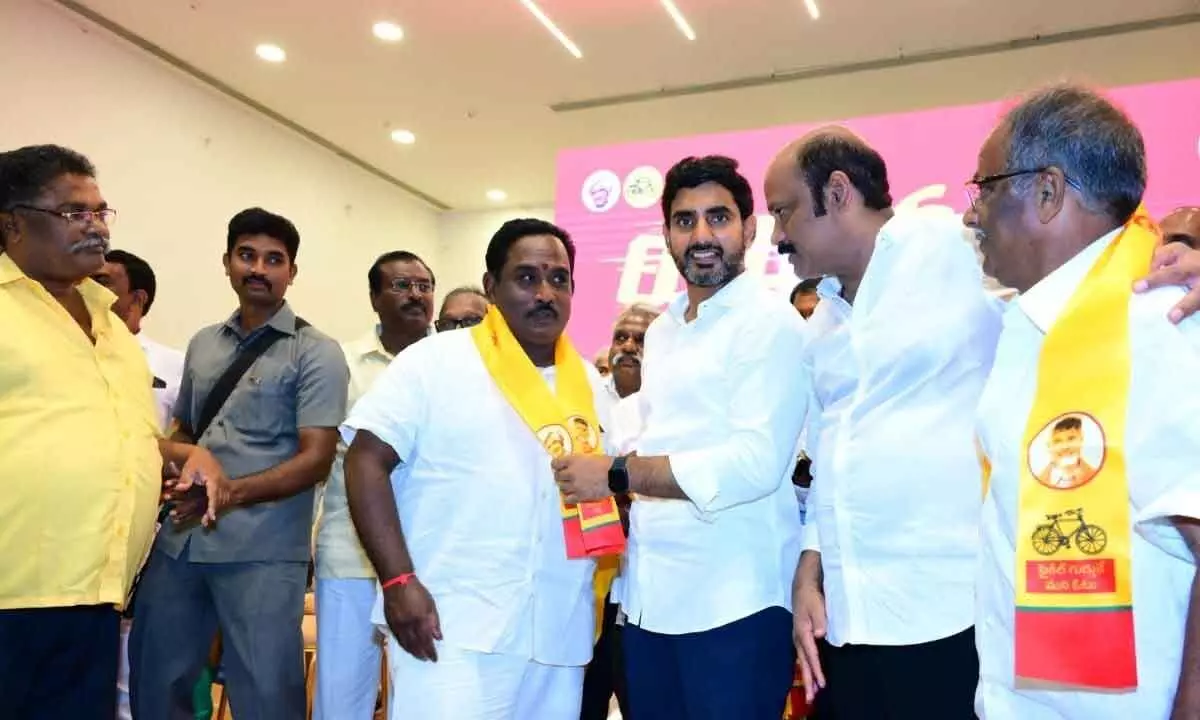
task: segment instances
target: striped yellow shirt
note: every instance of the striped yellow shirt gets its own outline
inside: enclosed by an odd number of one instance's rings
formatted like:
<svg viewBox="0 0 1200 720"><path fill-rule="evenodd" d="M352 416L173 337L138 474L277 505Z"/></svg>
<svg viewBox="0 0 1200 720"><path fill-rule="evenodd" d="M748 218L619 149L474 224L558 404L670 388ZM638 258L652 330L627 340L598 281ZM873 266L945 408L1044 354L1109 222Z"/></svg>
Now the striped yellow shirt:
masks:
<svg viewBox="0 0 1200 720"><path fill-rule="evenodd" d="M27 277L6 254L0 254L0 469L0 609L103 604L123 606L130 584L152 540L162 469L150 373L143 352L132 334L110 311L113 295L89 279L78 286L92 317L94 345L67 311L38 283Z"/></svg>

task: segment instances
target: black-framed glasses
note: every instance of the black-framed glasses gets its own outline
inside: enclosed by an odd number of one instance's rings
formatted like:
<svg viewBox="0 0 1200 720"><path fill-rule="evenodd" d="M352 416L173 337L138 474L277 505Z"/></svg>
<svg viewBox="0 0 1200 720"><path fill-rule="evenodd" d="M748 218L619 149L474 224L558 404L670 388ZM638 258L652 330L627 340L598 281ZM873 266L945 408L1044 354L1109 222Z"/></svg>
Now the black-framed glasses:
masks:
<svg viewBox="0 0 1200 720"><path fill-rule="evenodd" d="M407 278L400 277L391 279L386 288L390 291L397 294L415 291L424 294L432 294L435 288L434 282L425 280L415 280Z"/></svg>
<svg viewBox="0 0 1200 720"><path fill-rule="evenodd" d="M468 315L460 318L446 318L438 319L434 324L435 329L439 332L445 332L462 328L467 328L475 326L482 322L483 317L475 315Z"/></svg>
<svg viewBox="0 0 1200 720"><path fill-rule="evenodd" d="M1052 169L1052 165L1035 168L1010 171L971 179L965 183L965 191L972 210L978 211L978 204L984 190L1001 181L1021 176L1042 173ZM1064 172L1063 177L1068 186L1080 191L1080 186Z"/></svg>
<svg viewBox="0 0 1200 720"><path fill-rule="evenodd" d="M18 209L35 212L58 217L65 220L69 223L84 225L90 224L94 222L108 226L114 222L117 214L116 210L112 208L105 208L97 210L62 211L23 204L13 204L9 209Z"/></svg>

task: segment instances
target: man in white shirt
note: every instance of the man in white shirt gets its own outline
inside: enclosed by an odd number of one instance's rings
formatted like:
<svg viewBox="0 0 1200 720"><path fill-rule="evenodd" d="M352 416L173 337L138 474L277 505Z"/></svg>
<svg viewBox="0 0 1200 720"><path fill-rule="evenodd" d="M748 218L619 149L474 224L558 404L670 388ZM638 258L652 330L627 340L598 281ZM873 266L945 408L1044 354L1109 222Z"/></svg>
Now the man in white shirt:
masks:
<svg viewBox="0 0 1200 720"><path fill-rule="evenodd" d="M610 425L605 428L606 442L618 455L633 452L642 424L638 392L641 386L641 370L646 330L660 313L648 305L636 304L622 311L614 325L610 347L604 355L605 365L611 370L605 377L605 387L612 395L613 403L610 413ZM597 569L597 600L603 613L599 635L585 677L580 720L605 720L609 717L611 700L614 694L623 717L631 717L627 700L621 627L618 623L618 599L620 594L619 558L607 559ZM621 504L629 502L626 496L618 499Z"/></svg>
<svg viewBox="0 0 1200 720"><path fill-rule="evenodd" d="M148 315L156 294L156 277L152 268L145 260L127 251L112 250L105 254L105 264L91 278L117 295L112 310L137 338L145 354L153 376L152 387L160 429L167 434L172 411L179 392L184 366L184 353L150 340L141 331L141 322ZM122 618L120 653L118 672L118 719L130 720L128 646L131 618Z"/></svg>
<svg viewBox="0 0 1200 720"><path fill-rule="evenodd" d="M375 573L356 536L347 507L344 473L345 443L340 443L322 498L315 547L317 641L318 645L314 720L370 720L374 714L380 678L381 639L371 619L377 588ZM367 273L370 303L380 322L365 337L342 346L350 372L347 407L353 407L382 374L396 354L430 334L435 286L434 273L420 257L408 251L391 251L377 258Z"/></svg>
<svg viewBox="0 0 1200 720"><path fill-rule="evenodd" d="M662 204L667 245L688 287L648 329L641 392L645 423L632 458L571 457L555 461L556 476L568 499L601 497L627 490L634 494L629 545L619 601L628 620L623 634L631 711L637 720L693 720L702 719L778 720L784 709L794 670L790 636L790 582L801 547L800 519L791 480L796 445L806 413L811 381L798 363L807 340L802 317L744 270L744 256L755 236L752 190L733 159L713 156L681 160L666 175Z"/></svg>
<svg viewBox="0 0 1200 720"><path fill-rule="evenodd" d="M566 517L550 468L549 439L570 443L566 425L580 415L606 427L601 379L561 334L570 316L574 246L566 232L544 220L522 219L503 224L487 249L484 287L493 304L483 322L467 331L440 333L403 351L354 408L342 430L350 445L345 464L349 507L360 538L382 584L382 615L391 631L388 656L393 688L390 718L455 718L461 720L578 720L584 668L591 656L594 628L592 579L595 563L591 557L568 558L567 534L579 532L578 520ZM566 417L532 431L530 401L562 405Z"/></svg>
<svg viewBox="0 0 1200 720"><path fill-rule="evenodd" d="M837 718L872 720L884 717L970 718L977 666L973 633L973 583L979 511L972 420L999 334L999 310L985 292L977 258L956 218L922 210L900 215L893 211L885 163L876 151L845 129L827 126L784 148L768 171L765 196L776 223L773 240L801 277L825 277L817 287L821 300L808 324L813 337L803 360L812 376L815 396L807 439L813 462L813 482L807 501L805 550L795 580L796 632L805 684L810 696L828 679L826 703ZM827 634L829 647L818 653L815 639Z"/></svg>
<svg viewBox="0 0 1200 720"><path fill-rule="evenodd" d="M1129 286L1147 267L1159 237L1139 207L1146 184L1146 158L1141 134L1126 116L1098 93L1064 84L1034 93L1007 113L981 150L965 223L979 234L988 271L1021 293L1006 312L996 360L981 401L977 422L981 453L986 462L977 620L981 675L975 710L985 719L1056 720L1062 718L1200 718L1200 583L1195 570L1200 547L1200 425L1200 392L1193 381L1200 371L1200 320L1171 323L1164 317L1183 291L1172 287L1130 297ZM1082 454L1098 472L1067 489L1047 485L1036 474L1049 456L1045 444L1064 417L1080 430Z"/></svg>

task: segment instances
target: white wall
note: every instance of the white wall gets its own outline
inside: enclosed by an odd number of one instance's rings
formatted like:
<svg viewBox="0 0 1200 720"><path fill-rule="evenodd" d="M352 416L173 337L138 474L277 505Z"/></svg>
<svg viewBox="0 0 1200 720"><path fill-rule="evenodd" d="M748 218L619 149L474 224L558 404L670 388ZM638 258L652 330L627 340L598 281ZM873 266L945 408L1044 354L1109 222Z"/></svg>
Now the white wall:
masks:
<svg viewBox="0 0 1200 720"><path fill-rule="evenodd" d="M101 190L120 216L113 230L113 245L142 255L155 267L160 291L147 324L147 334L181 348L199 326L224 319L237 305L221 266L227 220L238 211L255 204L287 216L300 230L299 275L288 297L297 311L319 328L339 339L357 338L374 319L367 301L366 271L375 257L388 250L404 247L437 263L437 213L417 200L143 52L57 8L30 1L0 0L0 28L5 29L0 55L4 99L0 103L0 149L39 143L64 144L88 155L97 166Z"/></svg>
<svg viewBox="0 0 1200 720"><path fill-rule="evenodd" d="M438 239L437 264L434 269L437 277L439 303L444 294L457 287L464 285L480 285L485 268L485 254L488 243L493 235L505 221L518 218L534 218L553 221L554 213L552 206L478 212L456 211L442 213L438 222Z"/></svg>

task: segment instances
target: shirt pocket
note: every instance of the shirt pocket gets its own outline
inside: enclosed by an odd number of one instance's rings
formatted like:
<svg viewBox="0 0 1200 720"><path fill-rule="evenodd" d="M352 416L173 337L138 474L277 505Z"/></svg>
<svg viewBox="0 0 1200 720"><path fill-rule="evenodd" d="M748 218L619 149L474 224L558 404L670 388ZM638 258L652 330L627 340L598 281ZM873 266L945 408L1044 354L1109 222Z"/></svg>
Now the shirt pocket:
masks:
<svg viewBox="0 0 1200 720"><path fill-rule="evenodd" d="M230 406L224 420L240 433L250 438L272 440L288 432L289 424L294 432L295 424L295 396L294 383L287 376L264 368L260 369L257 364L246 373L233 397L229 399Z"/></svg>

